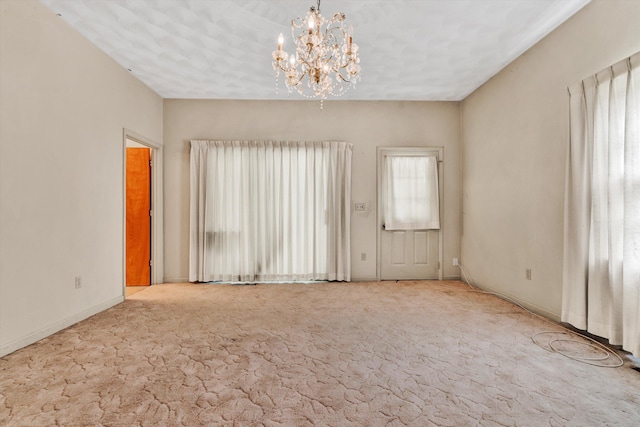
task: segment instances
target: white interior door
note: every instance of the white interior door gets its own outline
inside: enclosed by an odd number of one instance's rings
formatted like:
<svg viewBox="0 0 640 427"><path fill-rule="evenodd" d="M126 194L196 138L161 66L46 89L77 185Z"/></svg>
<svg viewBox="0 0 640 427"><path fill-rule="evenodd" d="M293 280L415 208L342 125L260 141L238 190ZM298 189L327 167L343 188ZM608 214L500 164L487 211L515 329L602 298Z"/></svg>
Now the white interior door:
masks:
<svg viewBox="0 0 640 427"><path fill-rule="evenodd" d="M442 279L442 273L440 268L442 255L442 221L440 221L440 229L400 229L388 230L385 226L385 212L383 200L385 196L385 180L384 165L388 156L436 156L438 168L438 191L440 202L443 198L442 167L443 150L440 146L436 148L378 148L378 264L379 268L378 277L383 280L438 279ZM439 203L439 216L442 217L442 203Z"/></svg>

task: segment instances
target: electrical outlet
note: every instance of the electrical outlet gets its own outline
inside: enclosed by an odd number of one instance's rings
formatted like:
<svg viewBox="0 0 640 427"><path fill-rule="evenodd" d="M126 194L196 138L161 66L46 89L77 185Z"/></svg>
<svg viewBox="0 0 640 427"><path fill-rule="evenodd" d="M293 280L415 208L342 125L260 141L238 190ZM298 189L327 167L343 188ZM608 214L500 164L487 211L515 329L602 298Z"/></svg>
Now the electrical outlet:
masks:
<svg viewBox="0 0 640 427"><path fill-rule="evenodd" d="M366 211L367 205L366 203L354 203L354 210L357 211Z"/></svg>
<svg viewBox="0 0 640 427"><path fill-rule="evenodd" d="M361 261L366 261L367 259L367 253L363 252L361 254Z"/></svg>
<svg viewBox="0 0 640 427"><path fill-rule="evenodd" d="M453 258L452 266L453 264L453 266L457 266L459 265L459 261L458 258Z"/></svg>
<svg viewBox="0 0 640 427"><path fill-rule="evenodd" d="M82 287L81 276L76 276L75 279L75 288L78 289Z"/></svg>
<svg viewBox="0 0 640 427"><path fill-rule="evenodd" d="M532 274L532 270L530 269L526 269L526 278L527 280L531 280Z"/></svg>

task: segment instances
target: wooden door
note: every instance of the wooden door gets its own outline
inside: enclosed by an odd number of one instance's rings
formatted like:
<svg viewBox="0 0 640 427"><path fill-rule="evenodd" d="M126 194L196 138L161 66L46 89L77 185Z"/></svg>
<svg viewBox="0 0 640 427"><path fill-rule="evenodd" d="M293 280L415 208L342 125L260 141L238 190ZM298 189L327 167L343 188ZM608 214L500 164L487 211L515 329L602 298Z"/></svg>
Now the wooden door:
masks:
<svg viewBox="0 0 640 427"><path fill-rule="evenodd" d="M126 286L137 286L150 285L151 272L150 268L151 230L151 202L150 198L151 172L150 168L151 152L150 148L126 148Z"/></svg>

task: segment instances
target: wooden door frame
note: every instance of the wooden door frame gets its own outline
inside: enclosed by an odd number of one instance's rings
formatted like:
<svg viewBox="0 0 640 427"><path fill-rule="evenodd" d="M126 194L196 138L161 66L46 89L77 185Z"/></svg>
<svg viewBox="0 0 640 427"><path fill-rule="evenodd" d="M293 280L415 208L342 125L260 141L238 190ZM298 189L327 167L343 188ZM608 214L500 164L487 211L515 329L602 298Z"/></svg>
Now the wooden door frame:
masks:
<svg viewBox="0 0 640 427"><path fill-rule="evenodd" d="M122 215L123 231L123 257L122 261L123 269L123 296L126 295L126 174L127 170L126 165L126 156L127 140L131 140L151 149L151 208L152 212L151 225L151 285L163 283L164 279L163 260L163 164L163 146L158 143L128 129L123 129L122 153L123 165L123 211Z"/></svg>
<svg viewBox="0 0 640 427"><path fill-rule="evenodd" d="M376 240L376 254L377 258L376 269L376 277L379 282L381 279L381 235L383 223L382 214L382 199L381 195L382 183L382 169L384 164L383 160L385 156L392 154L407 155L431 155L435 154L437 158L438 170L440 227L438 235L438 280L443 280L443 258L444 226L444 146L428 147L417 147L377 147L376 188L377 205L376 212L376 221L377 227Z"/></svg>

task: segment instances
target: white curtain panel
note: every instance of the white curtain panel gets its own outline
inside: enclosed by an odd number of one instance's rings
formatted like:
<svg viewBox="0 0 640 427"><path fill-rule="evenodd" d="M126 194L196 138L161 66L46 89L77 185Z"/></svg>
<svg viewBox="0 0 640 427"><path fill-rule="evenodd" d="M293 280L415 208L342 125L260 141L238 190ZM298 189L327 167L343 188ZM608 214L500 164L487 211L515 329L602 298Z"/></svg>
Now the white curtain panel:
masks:
<svg viewBox="0 0 640 427"><path fill-rule="evenodd" d="M570 87L570 142L567 162L562 320L590 333L607 338L611 344L620 345L635 355L640 356L640 52L589 78Z"/></svg>
<svg viewBox="0 0 640 427"><path fill-rule="evenodd" d="M384 163L383 206L385 230L413 230L440 229L439 209L438 176L438 165L436 156L387 156Z"/></svg>
<svg viewBox="0 0 640 427"><path fill-rule="evenodd" d="M192 140L191 145L190 237L190 281L231 281L246 282L267 281L350 280L350 202L352 145L342 142L215 141Z"/></svg>

